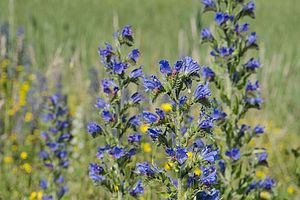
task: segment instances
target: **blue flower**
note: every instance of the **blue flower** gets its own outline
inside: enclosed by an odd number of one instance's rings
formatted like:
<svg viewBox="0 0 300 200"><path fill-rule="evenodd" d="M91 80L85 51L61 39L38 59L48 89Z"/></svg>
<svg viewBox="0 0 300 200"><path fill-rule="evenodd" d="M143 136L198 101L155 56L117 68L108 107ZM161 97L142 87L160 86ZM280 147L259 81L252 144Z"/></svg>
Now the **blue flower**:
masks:
<svg viewBox="0 0 300 200"><path fill-rule="evenodd" d="M177 61L174 65L173 73L176 73L180 71L182 67L183 63L183 61L181 60L179 61Z"/></svg>
<svg viewBox="0 0 300 200"><path fill-rule="evenodd" d="M117 146L115 147L114 147L110 150L110 154L112 155L117 159L118 159L124 156L125 152L124 152L123 148L121 148Z"/></svg>
<svg viewBox="0 0 300 200"><path fill-rule="evenodd" d="M104 155L104 153L110 150L110 146L108 145L107 145L102 148L98 148L97 154L96 155L98 159L103 159Z"/></svg>
<svg viewBox="0 0 300 200"><path fill-rule="evenodd" d="M159 135L161 132L161 130L156 128L156 129L149 128L147 129L147 133L152 139L156 139Z"/></svg>
<svg viewBox="0 0 300 200"><path fill-rule="evenodd" d="M197 197L200 197L200 200L219 200L220 196L220 194L219 190L214 189L209 193L208 193L204 191L199 192L197 195Z"/></svg>
<svg viewBox="0 0 300 200"><path fill-rule="evenodd" d="M244 6L243 11L248 12L253 12L256 8L255 3L252 1L250 2Z"/></svg>
<svg viewBox="0 0 300 200"><path fill-rule="evenodd" d="M166 60L162 60L159 62L160 66L160 72L164 74L170 75L172 72L171 68L168 61Z"/></svg>
<svg viewBox="0 0 300 200"><path fill-rule="evenodd" d="M166 148L166 150L165 151L168 156L173 157L175 156L175 151L171 148Z"/></svg>
<svg viewBox="0 0 300 200"><path fill-rule="evenodd" d="M48 185L47 181L45 179L41 179L39 184L41 188L45 190L46 188L47 190Z"/></svg>
<svg viewBox="0 0 300 200"><path fill-rule="evenodd" d="M193 75L191 74L197 73L200 69L200 68L199 64L190 57L186 57L182 60L183 62L181 67L181 71L185 73L188 76Z"/></svg>
<svg viewBox="0 0 300 200"><path fill-rule="evenodd" d="M214 150L212 150L212 145L210 145L206 146L201 152L201 155L204 159L205 160L211 163L214 163L215 161L218 157L218 149Z"/></svg>
<svg viewBox="0 0 300 200"><path fill-rule="evenodd" d="M104 67L108 67L107 63L111 62L111 57L112 57L114 53L113 54L113 49L111 45L109 43L105 43L105 48L98 48L98 52L100 57L101 62L106 66Z"/></svg>
<svg viewBox="0 0 300 200"><path fill-rule="evenodd" d="M229 151L227 151L226 150L225 155L229 157L235 161L239 160L241 155L240 152L241 151L237 148L233 148Z"/></svg>
<svg viewBox="0 0 300 200"><path fill-rule="evenodd" d="M143 194L144 192L144 188L142 186L142 180L140 179L137 183L135 187L130 190L129 193L133 196L137 196L139 194Z"/></svg>
<svg viewBox="0 0 300 200"><path fill-rule="evenodd" d="M57 194L59 200L60 198L61 200L61 196L62 198L64 194L68 191L68 187L67 186L63 186L63 188L62 186Z"/></svg>
<svg viewBox="0 0 300 200"><path fill-rule="evenodd" d="M154 91L152 90L158 90L162 89L163 86L162 85L158 78L154 75L151 75L149 79L145 77L144 80L144 86L148 92L148 90Z"/></svg>
<svg viewBox="0 0 300 200"><path fill-rule="evenodd" d="M188 156L186 150L183 148L178 148L177 147L175 156L177 160L180 164L183 164L188 158Z"/></svg>
<svg viewBox="0 0 300 200"><path fill-rule="evenodd" d="M56 157L58 157L60 159L67 157L67 151L65 150L61 150L63 151L60 151L56 153Z"/></svg>
<svg viewBox="0 0 300 200"><path fill-rule="evenodd" d="M104 170L99 164L95 163L90 163L89 168L89 176L93 181L97 181L96 182L105 180L105 176L101 175L104 171Z"/></svg>
<svg viewBox="0 0 300 200"><path fill-rule="evenodd" d="M58 150L58 144L55 142L46 142L46 145L52 150L50 151L54 151Z"/></svg>
<svg viewBox="0 0 300 200"><path fill-rule="evenodd" d="M131 26L127 25L122 29L121 35L124 37L131 38L133 36L133 32L132 31Z"/></svg>
<svg viewBox="0 0 300 200"><path fill-rule="evenodd" d="M230 16L226 13L217 12L215 15L215 20L218 25L221 25L229 20L231 21L235 18L232 16Z"/></svg>
<svg viewBox="0 0 300 200"><path fill-rule="evenodd" d="M202 28L200 35L201 35L201 39L205 41L213 39L213 38L212 34L208 28L204 28L203 30Z"/></svg>
<svg viewBox="0 0 300 200"><path fill-rule="evenodd" d="M186 101L187 101L188 97L186 96L181 96L178 101L179 102L179 106L183 106Z"/></svg>
<svg viewBox="0 0 300 200"><path fill-rule="evenodd" d="M140 123L140 115L135 115L131 117L128 121L129 124L135 127L140 125L141 121Z"/></svg>
<svg viewBox="0 0 300 200"><path fill-rule="evenodd" d="M200 180L204 183L202 184L208 185L215 184L217 179L217 175L216 168L213 166L208 167L202 166L200 168L202 172L201 177L200 175Z"/></svg>
<svg viewBox="0 0 300 200"><path fill-rule="evenodd" d="M225 170L226 164L225 166L225 161L224 160L220 160L218 161L218 165L219 167L221 172L224 172Z"/></svg>
<svg viewBox="0 0 300 200"><path fill-rule="evenodd" d="M131 101L134 103L139 103L142 99L142 97L140 93L137 92L135 93L131 96Z"/></svg>
<svg viewBox="0 0 300 200"><path fill-rule="evenodd" d="M53 196L51 195L43 195L42 198L42 200L53 200Z"/></svg>
<svg viewBox="0 0 300 200"><path fill-rule="evenodd" d="M165 119L165 113L162 109L158 108L156 108L156 113L159 117L159 120L161 120Z"/></svg>
<svg viewBox="0 0 300 200"><path fill-rule="evenodd" d="M248 80L246 87L246 91L255 91L259 89L259 82L257 81L254 83L253 84L249 81Z"/></svg>
<svg viewBox="0 0 300 200"><path fill-rule="evenodd" d="M226 57L231 55L234 51L234 48L232 47L229 48L225 47L220 47L222 48L217 49L217 51L222 57Z"/></svg>
<svg viewBox="0 0 300 200"><path fill-rule="evenodd" d="M239 34L240 33L242 33L248 31L249 27L249 24L247 23L245 23L240 26L237 24L235 27L235 32Z"/></svg>
<svg viewBox="0 0 300 200"><path fill-rule="evenodd" d="M216 4L215 4L214 0L202 0L202 4L204 5L206 9L211 8L216 8Z"/></svg>
<svg viewBox="0 0 300 200"><path fill-rule="evenodd" d="M134 49L128 54L128 58L130 59L135 63L136 63L138 58L140 55L140 53L138 49Z"/></svg>
<svg viewBox="0 0 300 200"><path fill-rule="evenodd" d="M214 108L213 110L212 117L214 120L224 120L227 116L227 114L219 109Z"/></svg>
<svg viewBox="0 0 300 200"><path fill-rule="evenodd" d="M264 189L269 190L273 187L274 187L276 183L275 180L270 178L271 177L267 177L263 180L262 180L258 183L259 187L263 188Z"/></svg>
<svg viewBox="0 0 300 200"><path fill-rule="evenodd" d="M109 94L113 94L113 95L117 93L119 89L119 88L116 84L112 79L103 79L102 81L103 91L104 93Z"/></svg>
<svg viewBox="0 0 300 200"><path fill-rule="evenodd" d="M135 79L143 76L142 70L142 66L140 66L140 67L131 71L130 76L130 77Z"/></svg>
<svg viewBox="0 0 300 200"><path fill-rule="evenodd" d="M258 162L261 163L266 161L268 157L268 153L267 152L263 152L261 153L257 153L256 155L258 159Z"/></svg>
<svg viewBox="0 0 300 200"><path fill-rule="evenodd" d="M127 67L128 67L127 64L128 63L118 62L113 62L112 68L114 72L114 73L118 74L122 74Z"/></svg>
<svg viewBox="0 0 300 200"><path fill-rule="evenodd" d="M199 149L204 148L205 145L204 144L202 140L200 139L196 139L194 143L193 144L194 148L195 148Z"/></svg>
<svg viewBox="0 0 300 200"><path fill-rule="evenodd" d="M143 116L144 120L148 123L153 123L157 122L158 118L158 116L150 112L144 111L143 112Z"/></svg>
<svg viewBox="0 0 300 200"><path fill-rule="evenodd" d="M95 106L95 107L100 108L105 108L107 105L106 101L101 98L98 98L96 103Z"/></svg>
<svg viewBox="0 0 300 200"><path fill-rule="evenodd" d="M102 118L105 122L109 122L113 121L113 115L109 112L111 111L103 110L102 113Z"/></svg>
<svg viewBox="0 0 300 200"><path fill-rule="evenodd" d="M203 78L210 80L213 80L215 76L215 73L212 71L214 70L212 70L208 67L203 67L202 70L202 74Z"/></svg>
<svg viewBox="0 0 300 200"><path fill-rule="evenodd" d="M151 169L150 165L146 162L142 162L144 163L138 163L136 164L136 168L137 172L141 174L142 175L150 176L154 175L154 173L153 169Z"/></svg>
<svg viewBox="0 0 300 200"><path fill-rule="evenodd" d="M248 37L247 35L246 41L247 45L251 46L252 45L256 43L257 39L257 37L256 32L252 32Z"/></svg>
<svg viewBox="0 0 300 200"><path fill-rule="evenodd" d="M40 158L45 159L49 158L49 154L45 151L43 150L42 149L39 153Z"/></svg>
<svg viewBox="0 0 300 200"><path fill-rule="evenodd" d="M208 83L204 84L206 85L199 84L195 90L194 92L194 96L196 100L199 100L207 98L209 96L211 96L211 92L208 86Z"/></svg>
<svg viewBox="0 0 300 200"><path fill-rule="evenodd" d="M251 58L248 62L244 64L244 67L247 69L251 70L255 70L255 69L260 67L260 65L261 65L259 60L257 59Z"/></svg>
<svg viewBox="0 0 300 200"><path fill-rule="evenodd" d="M199 125L199 128L204 129L209 129L213 128L213 123L212 119L205 119L201 121Z"/></svg>
<svg viewBox="0 0 300 200"><path fill-rule="evenodd" d="M129 135L128 138L128 142L132 143L135 142L140 142L141 141L142 135L138 134L131 134L133 135Z"/></svg>
<svg viewBox="0 0 300 200"><path fill-rule="evenodd" d="M264 127L260 125L256 125L258 126L254 127L253 132L256 134L263 134L264 132Z"/></svg>
<svg viewBox="0 0 300 200"><path fill-rule="evenodd" d="M94 137L98 135L102 134L102 128L99 126L101 125L99 125L94 122L89 122L87 126L88 132L90 134Z"/></svg>

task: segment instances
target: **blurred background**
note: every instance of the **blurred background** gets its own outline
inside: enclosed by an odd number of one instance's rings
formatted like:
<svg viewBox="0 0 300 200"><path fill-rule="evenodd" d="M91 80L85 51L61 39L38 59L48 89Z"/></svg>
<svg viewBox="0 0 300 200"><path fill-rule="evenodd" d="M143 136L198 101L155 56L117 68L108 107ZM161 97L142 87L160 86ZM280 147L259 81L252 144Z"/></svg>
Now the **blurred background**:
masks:
<svg viewBox="0 0 300 200"><path fill-rule="evenodd" d="M209 65L207 46L200 46L199 35L200 28L210 26L213 16L202 17L200 0L83 0L50 0L0 0L0 15L1 33L8 29L12 35L17 35L21 26L24 30L27 49L33 71L38 71L47 77L50 86L54 87L59 73L63 91L68 94L74 116L81 115L77 118L85 118L91 106L91 96L98 96L90 89L93 79L103 77L102 68L98 58L97 49L99 45L103 46L105 41L112 41L112 33L120 27L128 24L132 26L136 37L136 45L140 50L142 55L140 62L148 72L157 69L159 60L167 59L174 63L180 56L191 55L198 60L201 65ZM300 32L300 1L292 0L283 1L279 0L257 0L256 20L250 20L250 30L258 32L260 48L260 59L263 66L258 75L261 82L265 105L259 115L253 112L253 117L249 116L248 122L256 123L258 119L263 121L269 133L263 141L270 144L273 158L275 164L274 173L282 180L279 185L282 191L290 195L297 193L295 181L296 177L290 173L292 168L296 168L294 161L286 160L287 149L299 145L300 122L296 121L300 118L300 48L298 44ZM86 174L86 159L80 164ZM80 135L85 133L84 127L79 127ZM287 196L288 200L297 197ZM86 139L89 146L91 139ZM30 195L31 191L27 191L26 195ZM77 191L75 186L71 191ZM93 191L87 193L92 196ZM96 77L94 72L99 73Z"/></svg>

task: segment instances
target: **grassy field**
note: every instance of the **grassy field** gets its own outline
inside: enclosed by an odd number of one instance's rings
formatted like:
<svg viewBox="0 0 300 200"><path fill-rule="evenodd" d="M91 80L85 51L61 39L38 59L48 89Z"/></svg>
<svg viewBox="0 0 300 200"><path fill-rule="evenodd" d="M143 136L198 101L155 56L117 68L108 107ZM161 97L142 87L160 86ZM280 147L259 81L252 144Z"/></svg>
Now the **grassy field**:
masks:
<svg viewBox="0 0 300 200"><path fill-rule="evenodd" d="M24 27L28 41L33 46L35 59L35 67L46 69L59 54L66 62L75 54L79 54L80 63L85 63L80 67L87 69L91 66L99 66L96 48L104 43L111 35L115 28L129 23L136 29L137 43L144 55L141 62L145 65L146 69L157 65L158 59L165 58L174 61L180 53L191 54L191 48L196 42L192 40L191 21L197 14L200 5L197 0L178 1L168 0L161 1L157 0L150 1L146 0L109 0L63 1L53 0L46 3L38 0L23 1L19 0L5 0L0 2L1 11L0 18L1 22L12 20L15 29L20 26ZM300 49L297 44L299 32L298 27L299 21L296 16L300 14L300 2L293 0L288 0L283 3L279 0L271 0L269 1L257 1L257 19L253 24L253 29L257 30L259 36L261 48L261 57L264 67L260 75L264 77L263 83L265 98L268 104L265 110L269 117L274 117L281 126L292 128L296 131L300 130L300 126L294 121L299 117L300 109L299 105L300 99L300 90L296 88L300 83L300 66L299 59ZM204 17L202 24L206 25L208 20Z"/></svg>
<svg viewBox="0 0 300 200"><path fill-rule="evenodd" d="M199 0L62 0L52 0L48 1L34 0L0 0L0 23L7 22L14 25L10 28L14 33L19 26L24 27L33 60L33 67L44 72L52 78L56 75L56 70L63 73L63 82L68 83L64 90L71 95L70 99L83 109L90 103L86 98L89 81L89 70L93 67L101 68L97 52L98 45L103 45L106 40L111 40L114 30L127 24L133 25L136 35L136 42L143 55L141 60L147 72L157 68L159 59L170 59L172 64L180 55L195 55L195 49L199 50L200 64L209 65L209 61L206 57L207 53L198 43L194 27L200 7ZM300 125L297 121L300 117L300 49L298 45L300 30L299 24L300 8L300 1L292 0L283 1L279 0L257 0L257 13L256 18L251 25L252 30L256 30L259 36L260 52L260 58L264 68L259 72L259 76L262 80L263 96L266 103L260 118L265 120L271 132L280 132L275 138L279 140L289 134L296 143L299 138ZM76 184L71 190L76 192L79 188L83 191L87 191L85 198L92 198L98 195L91 190L91 183L84 188L80 188L81 184ZM93 155L82 160L78 159L77 165L84 168ZM207 26L212 20L207 18L201 18L201 26ZM272 134L266 141L276 150ZM288 168L280 168L278 173L285 174ZM83 136L82 140L87 140L87 147L93 145ZM281 160L275 159L274 163L280 163ZM74 181L81 181L75 177ZM292 181L287 178L286 182ZM285 141L287 146L289 141Z"/></svg>

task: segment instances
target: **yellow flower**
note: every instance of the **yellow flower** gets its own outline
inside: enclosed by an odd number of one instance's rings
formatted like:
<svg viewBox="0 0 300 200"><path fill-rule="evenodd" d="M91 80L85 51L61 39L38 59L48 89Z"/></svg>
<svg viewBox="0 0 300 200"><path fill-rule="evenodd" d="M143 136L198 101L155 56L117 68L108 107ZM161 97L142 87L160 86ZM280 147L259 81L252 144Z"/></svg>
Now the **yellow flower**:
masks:
<svg viewBox="0 0 300 200"><path fill-rule="evenodd" d="M140 124L140 129L142 133L146 133L148 129L149 128L151 127L147 124L142 124L141 126Z"/></svg>
<svg viewBox="0 0 300 200"><path fill-rule="evenodd" d="M23 71L24 67L22 65L18 65L17 67L16 65L16 71L19 72Z"/></svg>
<svg viewBox="0 0 300 200"><path fill-rule="evenodd" d="M28 158L28 156L27 152L21 152L20 156L22 160L23 159L24 160Z"/></svg>
<svg viewBox="0 0 300 200"><path fill-rule="evenodd" d="M197 167L194 171L194 173L196 176L200 176L202 173L202 171L198 168Z"/></svg>
<svg viewBox="0 0 300 200"><path fill-rule="evenodd" d="M114 187L115 191L119 191L119 188L116 184Z"/></svg>
<svg viewBox="0 0 300 200"><path fill-rule="evenodd" d="M260 193L260 196L261 198L266 200L271 199L271 194L268 192L264 191Z"/></svg>
<svg viewBox="0 0 300 200"><path fill-rule="evenodd" d="M29 122L32 121L33 117L33 114L31 112L27 112L25 115L25 119L24 117L25 122Z"/></svg>
<svg viewBox="0 0 300 200"><path fill-rule="evenodd" d="M40 190L37 194L37 198L38 200L42 200L43 194L42 190L41 192Z"/></svg>
<svg viewBox="0 0 300 200"><path fill-rule="evenodd" d="M10 136L10 140L12 141L16 141L17 137L16 133L12 133Z"/></svg>
<svg viewBox="0 0 300 200"><path fill-rule="evenodd" d="M34 74L30 74L29 76L29 80L33 81L36 80L36 75Z"/></svg>
<svg viewBox="0 0 300 200"><path fill-rule="evenodd" d="M191 160L193 156L193 153L192 152L188 152L187 155L189 160Z"/></svg>
<svg viewBox="0 0 300 200"><path fill-rule="evenodd" d="M25 164L21 165L21 167L24 171L25 169L25 172L29 174L30 173L32 172L32 168L30 164L28 163L23 163Z"/></svg>
<svg viewBox="0 0 300 200"><path fill-rule="evenodd" d="M263 171L257 170L256 172L256 176L261 179L263 179L265 177L265 173Z"/></svg>
<svg viewBox="0 0 300 200"><path fill-rule="evenodd" d="M29 200L35 200L37 196L37 192L32 192L29 198Z"/></svg>
<svg viewBox="0 0 300 200"><path fill-rule="evenodd" d="M13 158L10 156L5 156L4 159L4 163L9 164L13 162Z"/></svg>
<svg viewBox="0 0 300 200"><path fill-rule="evenodd" d="M140 200L144 200L146 199L142 196L141 195Z"/></svg>
<svg viewBox="0 0 300 200"><path fill-rule="evenodd" d="M173 164L174 163L169 162L165 163L164 168L164 169L168 171L169 170L172 168Z"/></svg>
<svg viewBox="0 0 300 200"><path fill-rule="evenodd" d="M164 104L160 104L162 105L160 106L162 110L164 110L166 112L170 112L172 109L172 105L169 103L162 103Z"/></svg>
<svg viewBox="0 0 300 200"><path fill-rule="evenodd" d="M12 145L12 148L11 148L13 152L17 152L18 150L18 146L16 145Z"/></svg>
<svg viewBox="0 0 300 200"><path fill-rule="evenodd" d="M287 192L290 194L294 194L295 192L295 190L293 186L289 186L287 189Z"/></svg>
<svg viewBox="0 0 300 200"><path fill-rule="evenodd" d="M148 153L151 152L152 148L151 150L151 147L150 143L143 143L141 144L141 148L142 148L144 152Z"/></svg>

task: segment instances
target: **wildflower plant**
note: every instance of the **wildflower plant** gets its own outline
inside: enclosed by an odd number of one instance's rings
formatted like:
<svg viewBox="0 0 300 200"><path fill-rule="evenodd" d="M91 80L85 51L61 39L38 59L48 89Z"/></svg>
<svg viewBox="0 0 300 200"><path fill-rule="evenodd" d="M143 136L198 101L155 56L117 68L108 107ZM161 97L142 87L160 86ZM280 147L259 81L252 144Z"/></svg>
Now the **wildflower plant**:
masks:
<svg viewBox="0 0 300 200"><path fill-rule="evenodd" d="M132 49L134 42L132 30L130 26L125 26L122 30L114 33L115 47L110 44L106 43L104 48L99 48L100 61L104 65L107 77L101 81L101 97L98 98L95 107L96 111L101 115L96 121L89 122L87 126L88 132L94 138L100 136L98 151L96 155L97 161L89 164L89 177L93 180L96 185L103 187L112 194L113 198L118 199L126 199L135 198L144 192L141 179L138 179L134 171L134 157L139 152L142 135L138 133L138 129L140 122L140 117L136 114L143 97L136 88L139 84L139 80L142 75L142 67L136 67L137 60L140 54L138 49Z"/></svg>
<svg viewBox="0 0 300 200"><path fill-rule="evenodd" d="M51 96L47 99L48 101L43 118L45 122L46 130L41 132L41 136L44 141L42 148L43 149L39 152L39 156L43 163L43 167L46 168L45 172L40 180L40 187L44 190L43 195L43 199L47 200L56 199L61 199L65 194L68 190L66 183L66 177L67 169L70 163L69 158L70 150L69 152L70 142L72 138L71 131L71 124L72 126L71 117L67 105L67 101L66 96L56 94Z"/></svg>
<svg viewBox="0 0 300 200"><path fill-rule="evenodd" d="M145 163L137 163L137 173L143 175L146 181L151 182L157 182L161 183L161 188L165 188L165 192L169 199L197 199L206 198L207 193L218 198L220 192L213 187L217 182L217 171L215 164L218 157L218 149L216 145L204 143L212 142L213 136L212 131L214 122L212 105L211 92L209 84L205 79L201 77L201 68L199 64L190 57L186 57L181 60L177 61L172 68L167 60L161 60L159 63L159 68L164 80L160 81L156 75L144 76L144 85L145 89L150 95L152 102L159 101L159 95L170 102L168 108L166 102L162 108L156 108L155 112L143 111L143 123L148 125L147 133L155 145L162 149L167 159L164 169L158 168L158 160L152 160L153 164ZM196 118L193 116L198 113Z"/></svg>
<svg viewBox="0 0 300 200"><path fill-rule="evenodd" d="M223 198L228 199L243 199L247 198L254 199L263 198L267 194L271 197L272 189L275 185L275 181L268 177L262 180L258 180L255 176L255 170L260 167L267 166L267 160L268 154L264 148L255 148L249 144L254 138L259 136L264 133L264 126L258 125L254 128L242 123L242 120L251 109L260 109L263 101L258 81L253 80L257 71L261 66L259 59L253 56L258 48L256 32L250 32L250 24L244 21L249 17L255 18L255 4L253 1L235 0L226 0L222 1L208 0L203 0L204 12L214 12L214 32L208 28L204 28L201 32L202 43L208 43L211 49L212 63L213 70L208 68L202 72L216 89L216 97L218 108L213 112L218 119L218 126L222 132L216 138L216 142L220 148L220 155L222 159L219 162L219 180L220 188Z"/></svg>

